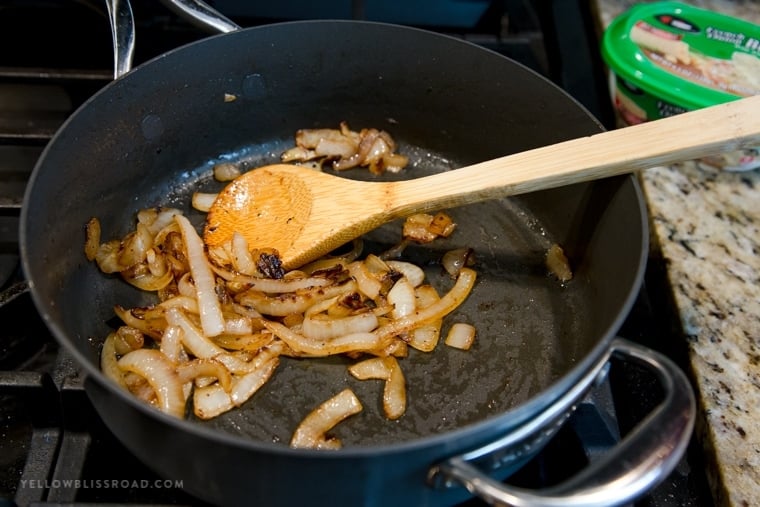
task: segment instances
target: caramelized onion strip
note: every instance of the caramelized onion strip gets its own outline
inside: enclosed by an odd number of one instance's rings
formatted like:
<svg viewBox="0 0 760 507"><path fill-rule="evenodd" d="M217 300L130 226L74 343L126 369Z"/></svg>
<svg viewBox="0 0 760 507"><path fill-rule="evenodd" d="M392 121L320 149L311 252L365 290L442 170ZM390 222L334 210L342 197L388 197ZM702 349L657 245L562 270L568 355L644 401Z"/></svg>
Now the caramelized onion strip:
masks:
<svg viewBox="0 0 760 507"><path fill-rule="evenodd" d="M341 442L335 437L328 438L327 433L339 423L352 415L359 413L363 410L362 404L351 389L345 389L333 397L325 401L307 415L297 427L289 445L294 448L329 449L337 449L341 447Z"/></svg>
<svg viewBox="0 0 760 507"><path fill-rule="evenodd" d="M196 357L205 359L212 358L226 352L223 349L214 343L201 332L179 308L173 307L166 310L166 318L169 325L181 328L182 332L182 342L188 351Z"/></svg>
<svg viewBox="0 0 760 507"><path fill-rule="evenodd" d="M185 399L180 379L174 368L173 364L159 351L154 349L137 349L119 358L118 364L122 371L136 373L147 381L155 392L159 409L163 412L176 417L183 418L185 410Z"/></svg>
<svg viewBox="0 0 760 507"><path fill-rule="evenodd" d="M239 303L253 308L262 314L278 317L282 317L292 314L305 312L309 307L318 302L356 290L356 283L351 280L343 284L312 288L301 292L289 293L272 296L256 290L247 291L238 297Z"/></svg>
<svg viewBox="0 0 760 507"><path fill-rule="evenodd" d="M181 382L184 383L194 380L199 377L212 377L216 378L220 385L225 391L229 392L231 387L232 377L226 367L220 362L213 359L195 359L183 363L177 366L176 370Z"/></svg>
<svg viewBox="0 0 760 507"><path fill-rule="evenodd" d="M396 358L392 356L382 357L389 371L389 376L384 385L383 398L383 406L384 412L387 418L393 420L400 418L405 413L407 401L406 386L405 378L400 365Z"/></svg>
<svg viewBox="0 0 760 507"><path fill-rule="evenodd" d="M474 270L467 268L463 268L460 273L454 285L440 300L426 308L417 310L412 314L402 318L394 320L387 324L382 326L374 332L380 339L386 339L406 332L418 325L444 316L454 310L466 299L473 287L476 279L476 274Z"/></svg>
<svg viewBox="0 0 760 507"><path fill-rule="evenodd" d="M306 311L302 325L302 332L304 336L310 340L331 340L338 337L356 333L365 333L374 330L378 325L378 320L376 315L370 311L365 311L361 313L337 318L327 316L321 313L325 311L334 304L337 298L333 298L314 305Z"/></svg>
<svg viewBox="0 0 760 507"><path fill-rule="evenodd" d="M408 344L418 350L425 352L430 352L435 349L440 339L443 318L436 318L417 326L408 333ZM430 285L420 285L415 291L415 295L418 308L426 308L438 302L440 298L435 288Z"/></svg>
<svg viewBox="0 0 760 507"><path fill-rule="evenodd" d="M215 291L215 280L204 252L204 243L188 219L182 215L175 215L174 218L180 228L185 245L191 273L195 284L203 332L207 336L214 336L224 331L224 323L220 303Z"/></svg>
<svg viewBox="0 0 760 507"><path fill-rule="evenodd" d="M278 356L274 356L265 361L257 368L251 372L241 377L235 379L230 395L232 403L236 406L240 406L254 395L272 376L280 361Z"/></svg>
<svg viewBox="0 0 760 507"><path fill-rule="evenodd" d="M277 322L266 321L265 326L275 335L288 345L297 354L314 357L322 357L350 352L368 352L383 348L387 344L387 340L379 338L376 334L364 332L354 333L338 337L331 340L311 340L283 325Z"/></svg>
<svg viewBox="0 0 760 507"><path fill-rule="evenodd" d="M193 394L193 409L194 413L198 418L206 420L211 419L235 407L229 394L217 383L203 387L195 387Z"/></svg>
<svg viewBox="0 0 760 507"><path fill-rule="evenodd" d="M162 330L166 324L164 319L155 319L155 322L148 321L144 319L139 318L134 315L133 310L126 309L120 305L116 305L113 310L119 318L127 325L135 328L154 339L160 340L162 334Z"/></svg>
<svg viewBox="0 0 760 507"><path fill-rule="evenodd" d="M116 333L112 332L106 338L103 344L100 357L100 366L105 376L109 378L125 389L127 389L127 385L124 377L124 373L118 365L118 357L116 351L115 341L117 338Z"/></svg>

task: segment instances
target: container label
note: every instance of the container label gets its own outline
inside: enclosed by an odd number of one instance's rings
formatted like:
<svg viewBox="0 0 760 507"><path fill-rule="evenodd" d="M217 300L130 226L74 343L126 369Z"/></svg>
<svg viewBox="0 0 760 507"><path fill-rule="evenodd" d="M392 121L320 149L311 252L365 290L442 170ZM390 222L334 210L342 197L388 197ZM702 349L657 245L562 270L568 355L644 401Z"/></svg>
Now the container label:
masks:
<svg viewBox="0 0 760 507"><path fill-rule="evenodd" d="M760 94L760 41L743 33L724 30L710 25L701 30L697 25L681 19L674 20L658 19L662 23L668 21L665 27L683 31L675 34L641 19L631 27L630 37L648 59L661 69L679 77L705 87L742 97Z"/></svg>

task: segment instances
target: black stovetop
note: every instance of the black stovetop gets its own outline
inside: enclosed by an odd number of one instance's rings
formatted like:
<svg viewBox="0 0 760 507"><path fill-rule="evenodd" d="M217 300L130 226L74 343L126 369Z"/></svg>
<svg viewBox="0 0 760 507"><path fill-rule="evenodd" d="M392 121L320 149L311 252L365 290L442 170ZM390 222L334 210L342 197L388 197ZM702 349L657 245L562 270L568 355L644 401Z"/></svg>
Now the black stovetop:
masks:
<svg viewBox="0 0 760 507"><path fill-rule="evenodd" d="M0 53L0 284L4 288L0 319L0 505L52 505L56 504L203 505L174 484L164 482L123 448L96 415L84 392L79 368L55 342L37 314L28 294L23 291L23 276L18 265L18 219L26 180L46 143L70 113L111 78L111 40L103 2L96 0L6 0L0 7L0 47L15 49ZM474 41L521 62L561 85L610 128L612 120L602 73L584 2L484 0L471 2L467 15L434 16L436 25L424 24L431 18L409 10L413 2L405 1L404 21ZM597 388L541 453L508 481L526 487L542 487L562 481L619 440L660 399L655 380L635 366L613 362L607 382ZM685 366L685 343L680 336L660 259L653 250L642 291L619 335L658 350ZM136 63L207 35L178 19L157 1L132 0L138 29ZM704 474L702 451L695 441L670 477L635 505L684 507L712 505ZM303 2L271 4L257 14L254 2L218 1L218 8L226 7L235 21L245 26L306 16L307 11L286 11L283 6L299 5ZM380 10L370 1L353 0L345 15L392 21L393 9ZM332 18L334 13L324 9L323 15ZM466 505L483 505L475 499Z"/></svg>

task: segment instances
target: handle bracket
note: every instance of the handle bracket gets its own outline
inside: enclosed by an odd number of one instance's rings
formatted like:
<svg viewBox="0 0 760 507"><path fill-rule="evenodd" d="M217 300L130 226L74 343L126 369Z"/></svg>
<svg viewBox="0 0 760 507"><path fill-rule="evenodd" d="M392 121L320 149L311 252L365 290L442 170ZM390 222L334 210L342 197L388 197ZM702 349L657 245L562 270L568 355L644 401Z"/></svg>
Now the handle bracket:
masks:
<svg viewBox="0 0 760 507"><path fill-rule="evenodd" d="M642 495L666 477L674 468L685 451L692 433L696 415L696 402L690 383L684 374L671 360L657 352L618 337L612 342L609 356L594 367L588 375L556 404L562 407L552 406L522 427L491 444L444 461L431 468L428 478L432 487L445 488L461 486L490 504L507 505L518 507L606 507L629 502ZM569 416L582 396L592 384L589 380L599 379L606 373L611 355L640 364L653 372L665 392L664 400L612 449L575 476L560 484L543 490L530 490L511 486L490 478L488 471L533 453L550 439ZM576 398L577 391L582 391L581 396Z"/></svg>

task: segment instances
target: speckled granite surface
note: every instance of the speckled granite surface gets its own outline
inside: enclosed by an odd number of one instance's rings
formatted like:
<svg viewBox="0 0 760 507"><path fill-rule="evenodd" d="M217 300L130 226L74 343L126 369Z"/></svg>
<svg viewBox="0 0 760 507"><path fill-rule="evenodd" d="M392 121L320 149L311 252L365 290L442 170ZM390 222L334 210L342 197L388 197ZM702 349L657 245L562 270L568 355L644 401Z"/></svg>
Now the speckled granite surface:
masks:
<svg viewBox="0 0 760 507"><path fill-rule="evenodd" d="M700 403L699 437L711 458L708 473L717 506L760 506L760 170L740 173L726 172L717 167L690 161L677 165L650 169L640 175L651 217L653 238L666 262L669 281L684 333L689 342L689 357ZM697 0L684 2L748 20L760 24L760 3L756 0ZM637 2L629 0L595 0L601 29L616 16Z"/></svg>

